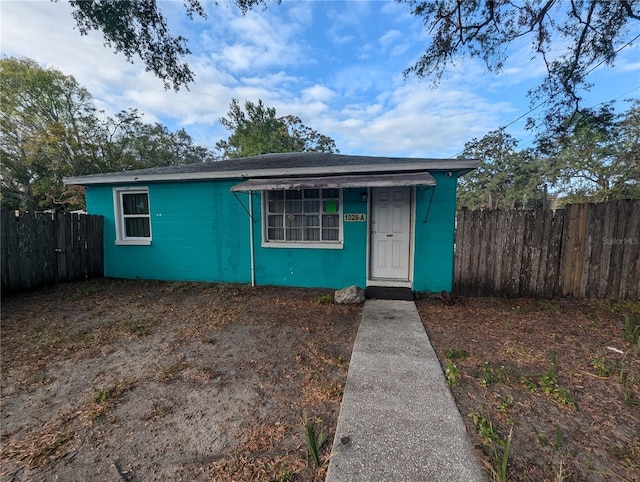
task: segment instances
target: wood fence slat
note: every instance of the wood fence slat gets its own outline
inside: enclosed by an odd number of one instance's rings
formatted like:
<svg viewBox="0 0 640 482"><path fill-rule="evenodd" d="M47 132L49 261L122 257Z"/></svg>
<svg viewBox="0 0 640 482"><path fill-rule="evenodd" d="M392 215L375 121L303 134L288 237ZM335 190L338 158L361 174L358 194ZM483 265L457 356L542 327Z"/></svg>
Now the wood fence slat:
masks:
<svg viewBox="0 0 640 482"><path fill-rule="evenodd" d="M502 252L501 245L502 241L498 226L500 215L499 210L488 211L490 222L489 229L489 233L487 237L487 243L492 246L491 256L488 261L489 268L488 273L489 278L488 283L488 294L492 294L496 292L498 274L501 270L502 258Z"/></svg>
<svg viewBox="0 0 640 482"><path fill-rule="evenodd" d="M566 212L563 210L550 214L551 218L551 228L549 241L547 251L547 267L543 292L543 296L550 298L561 294L561 258L563 247L564 232L566 219Z"/></svg>
<svg viewBox="0 0 640 482"><path fill-rule="evenodd" d="M541 293L544 297L545 290L545 280L548 274L549 268L549 246L551 242L551 236L553 221L553 211L549 210L540 210L540 223L538 228L541 238L536 238L535 242L539 242L538 261L537 271L535 274L536 278L535 289L536 294Z"/></svg>
<svg viewBox="0 0 640 482"><path fill-rule="evenodd" d="M98 216L58 213L54 214L21 212L16 215L13 211L1 210L0 251L1 261L2 292L8 292L33 289L53 285L60 282L103 276L103 218Z"/></svg>
<svg viewBox="0 0 640 482"><path fill-rule="evenodd" d="M636 202L631 204L625 235L625 250L622 263L623 269L619 298L628 299L640 298L640 203Z"/></svg>
<svg viewBox="0 0 640 482"><path fill-rule="evenodd" d="M624 254L627 247L625 244L626 236L626 229L629 218L630 211L632 201L629 200L617 201L617 207L616 212L617 218L616 228L614 238L614 243L612 246L612 254L608 286L609 288L607 296L617 299L620 295L621 282L625 268L623 264Z"/></svg>
<svg viewBox="0 0 640 482"><path fill-rule="evenodd" d="M601 222L606 212L606 205L601 203L592 205L592 215L589 227L588 236L590 243L590 257L588 266L586 266L587 274L584 278L586 279L586 283L584 291L586 297L600 297L600 279L602 275L602 235L603 223Z"/></svg>
<svg viewBox="0 0 640 482"><path fill-rule="evenodd" d="M466 211L459 213L457 247L454 287L457 293L467 295L529 296L550 298L560 296L587 297L640 298L640 200L596 204L570 205L563 211Z"/></svg>
<svg viewBox="0 0 640 482"><path fill-rule="evenodd" d="M491 255L491 247L487 240L490 234L489 223L489 212L483 210L481 224L482 228L477 245L479 262L478 265L478 278L479 296L485 296L489 291L489 279L488 260Z"/></svg>
<svg viewBox="0 0 640 482"><path fill-rule="evenodd" d="M611 262L611 258L612 240L615 232L617 220L617 216L615 216L615 211L616 207L615 203L607 203L604 208L605 210L605 215L602 227L602 243L600 263L601 263L601 272L599 292L602 297L607 296L608 292L608 278Z"/></svg>
<svg viewBox="0 0 640 482"><path fill-rule="evenodd" d="M580 288L581 284L583 260L585 255L585 239L587 227L587 204L580 204L575 205L578 212L577 217L577 226L574 251L573 272L571 283L571 296L576 297L580 297Z"/></svg>
<svg viewBox="0 0 640 482"><path fill-rule="evenodd" d="M455 256L454 265L454 285L458 289L457 293L465 295L469 294L464 285L465 275L468 275L470 268L469 264L471 259L470 253L469 242L471 230L470 227L470 211L464 209L459 212L457 220Z"/></svg>
<svg viewBox="0 0 640 482"><path fill-rule="evenodd" d="M576 288L577 297L582 298L586 296L590 267L592 260L593 236L593 232L591 228L594 222L595 204L582 204L583 211L581 217L582 227L581 225L582 237L581 241L582 247L582 256L575 272L579 272L578 281Z"/></svg>
<svg viewBox="0 0 640 482"><path fill-rule="evenodd" d="M483 226L480 222L484 213L480 212L478 216L473 218L472 231L472 236L470 248L472 251L470 265L470 272L471 277L469 281L470 282L471 294L477 296L479 293L479 256L476 255L479 253L478 247L481 239Z"/></svg>
<svg viewBox="0 0 640 482"><path fill-rule="evenodd" d="M523 257L526 220L526 213L523 211L516 211L514 215L515 228L514 233L514 252L513 263L510 270L511 288L512 296L520 296L520 279L522 275L522 265Z"/></svg>

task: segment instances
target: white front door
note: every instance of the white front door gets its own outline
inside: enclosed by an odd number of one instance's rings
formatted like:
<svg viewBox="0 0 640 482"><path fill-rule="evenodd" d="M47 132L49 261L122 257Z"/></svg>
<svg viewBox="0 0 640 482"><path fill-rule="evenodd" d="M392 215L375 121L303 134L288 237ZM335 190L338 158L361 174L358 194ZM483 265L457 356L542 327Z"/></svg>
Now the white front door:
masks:
<svg viewBox="0 0 640 482"><path fill-rule="evenodd" d="M411 187L396 187L392 188L372 188L370 250L370 278L397 280L409 280L409 272L411 211L410 207Z"/></svg>

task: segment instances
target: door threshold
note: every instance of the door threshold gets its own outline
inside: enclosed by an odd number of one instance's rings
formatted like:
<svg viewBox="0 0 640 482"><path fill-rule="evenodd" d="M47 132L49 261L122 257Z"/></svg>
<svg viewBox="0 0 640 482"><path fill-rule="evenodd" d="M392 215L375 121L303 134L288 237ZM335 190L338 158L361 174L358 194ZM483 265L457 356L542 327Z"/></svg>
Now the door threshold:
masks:
<svg viewBox="0 0 640 482"><path fill-rule="evenodd" d="M374 279L367 279L367 287L371 286L372 287L389 287L408 288L412 288L412 282L407 280L387 279L379 278Z"/></svg>

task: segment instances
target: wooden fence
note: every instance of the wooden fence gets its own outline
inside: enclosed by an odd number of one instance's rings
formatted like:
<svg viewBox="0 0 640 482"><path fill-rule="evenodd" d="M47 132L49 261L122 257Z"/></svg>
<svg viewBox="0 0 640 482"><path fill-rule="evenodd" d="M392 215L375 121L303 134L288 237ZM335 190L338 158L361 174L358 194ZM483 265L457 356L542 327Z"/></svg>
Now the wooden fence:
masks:
<svg viewBox="0 0 640 482"><path fill-rule="evenodd" d="M461 295L474 296L496 295L540 297L544 298L565 297L585 298L606 297L619 299L640 298L640 200L593 204L571 204L564 210L501 211L497 210L473 211L463 210L458 213L454 279L454 292Z"/></svg>
<svg viewBox="0 0 640 482"><path fill-rule="evenodd" d="M103 276L103 216L86 215L66 213L40 213L20 212L17 216L15 211L1 210L1 284L3 293L32 289L69 281Z"/></svg>

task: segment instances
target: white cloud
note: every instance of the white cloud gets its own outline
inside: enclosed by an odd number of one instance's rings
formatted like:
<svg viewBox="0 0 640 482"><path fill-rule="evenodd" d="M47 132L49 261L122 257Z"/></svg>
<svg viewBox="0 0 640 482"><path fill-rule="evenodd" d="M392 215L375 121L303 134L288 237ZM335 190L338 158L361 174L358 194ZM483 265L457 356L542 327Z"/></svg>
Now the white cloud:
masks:
<svg viewBox="0 0 640 482"><path fill-rule="evenodd" d="M322 85L317 84L312 87L308 88L302 90L302 100L306 102L311 102L318 101L327 102L332 100L337 95L334 91Z"/></svg>
<svg viewBox="0 0 640 482"><path fill-rule="evenodd" d="M103 46L102 36L96 32L82 38L75 29L69 3L1 1L0 31L3 55L31 57L43 65L73 76L94 95L96 105L110 113L137 107L146 122L162 122L172 129L185 126L196 142L212 147L216 141L229 135L217 121L227 114L230 99L259 101L276 108L279 115L296 114L308 126L334 138L343 153L406 155L434 157L453 155L462 150L464 143L510 121L527 110L526 90L540 81L540 65L531 62L530 44L518 43L501 76L489 75L481 62L462 60L448 70L437 90L431 89L429 80L402 79L402 70L416 60L427 44L422 20L410 14L406 5L393 2L286 2L243 16L232 3L205 2L209 19L186 20L181 2L162 2L160 6L169 18L171 32L187 36L192 54L188 60L197 80L186 91L164 91L162 83L138 61L132 64ZM595 73L613 85L622 71L638 85L637 47L623 51L615 69L600 69ZM620 93L632 89L625 83Z"/></svg>

